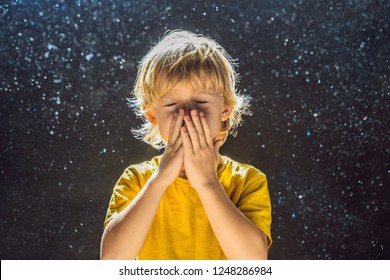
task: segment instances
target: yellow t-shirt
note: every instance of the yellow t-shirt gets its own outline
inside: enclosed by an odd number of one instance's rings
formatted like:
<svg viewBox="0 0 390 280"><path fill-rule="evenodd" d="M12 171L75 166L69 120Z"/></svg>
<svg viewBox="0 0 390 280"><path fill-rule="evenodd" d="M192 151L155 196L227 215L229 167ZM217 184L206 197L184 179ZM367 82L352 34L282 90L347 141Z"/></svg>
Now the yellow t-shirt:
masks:
<svg viewBox="0 0 390 280"><path fill-rule="evenodd" d="M167 260L194 259L226 259L224 254L213 232L197 192L190 184L188 180L178 177L167 189L161 200L153 222L137 259L163 259ZM270 230L271 222L271 206L266 177L262 172L250 165L239 163L223 155L224 164L218 171L218 177L220 182L230 199L239 210L261 230L268 236L268 247L272 242ZM116 214L120 213L136 196L158 166L161 155L148 161L128 167L115 185L104 224L105 227Z"/></svg>

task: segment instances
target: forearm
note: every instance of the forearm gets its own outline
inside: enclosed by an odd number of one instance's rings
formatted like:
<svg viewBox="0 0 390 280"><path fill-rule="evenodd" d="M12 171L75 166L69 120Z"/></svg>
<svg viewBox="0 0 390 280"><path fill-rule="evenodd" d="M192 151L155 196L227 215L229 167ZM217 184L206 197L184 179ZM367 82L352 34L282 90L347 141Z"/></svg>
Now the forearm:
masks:
<svg viewBox="0 0 390 280"><path fill-rule="evenodd" d="M228 259L267 259L267 239L264 233L260 230L247 218L243 214L229 199L219 182L217 182L198 190L198 192L211 226L218 240L223 251Z"/></svg>
<svg viewBox="0 0 390 280"><path fill-rule="evenodd" d="M107 225L102 237L101 248L101 259L135 259L141 249L157 211L161 198L166 190L166 186L162 186L159 182L157 176L152 176L145 185L133 201Z"/></svg>

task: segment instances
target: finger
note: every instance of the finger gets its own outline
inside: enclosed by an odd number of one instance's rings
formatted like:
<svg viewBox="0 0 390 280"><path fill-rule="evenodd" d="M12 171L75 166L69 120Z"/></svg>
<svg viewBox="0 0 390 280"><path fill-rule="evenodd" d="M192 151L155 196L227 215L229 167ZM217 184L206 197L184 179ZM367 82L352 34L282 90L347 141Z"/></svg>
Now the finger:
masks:
<svg viewBox="0 0 390 280"><path fill-rule="evenodd" d="M204 114L202 113L204 112L200 112L200 118L202 125L205 137L206 142L211 146L213 146L213 139L211 130L209 125L208 124Z"/></svg>
<svg viewBox="0 0 390 280"><path fill-rule="evenodd" d="M198 150L200 147L199 143L199 139L198 134L194 125L194 124L189 115L186 115L184 118L186 126L186 131L188 132L192 145L194 151Z"/></svg>
<svg viewBox="0 0 390 280"><path fill-rule="evenodd" d="M207 144L204 133L202 124L200 119L199 114L196 110L192 110L194 111L191 111L192 119L198 135L199 143L200 147L205 147Z"/></svg>
<svg viewBox="0 0 390 280"><path fill-rule="evenodd" d="M188 131L186 127L182 127L181 130L182 139L183 143L184 153L189 155L193 155L194 153L193 147L191 141Z"/></svg>
<svg viewBox="0 0 390 280"><path fill-rule="evenodd" d="M183 139L181 135L181 133L178 137L175 143L174 144L173 149L172 149L174 153L175 153L180 150L181 147L182 149L183 143ZM178 132L180 133L180 131Z"/></svg>
<svg viewBox="0 0 390 280"><path fill-rule="evenodd" d="M180 127L182 126L184 114L183 110L180 109L174 116L172 120L170 128L170 132L168 142L169 143L172 145L174 145L177 140L177 139L180 134Z"/></svg>

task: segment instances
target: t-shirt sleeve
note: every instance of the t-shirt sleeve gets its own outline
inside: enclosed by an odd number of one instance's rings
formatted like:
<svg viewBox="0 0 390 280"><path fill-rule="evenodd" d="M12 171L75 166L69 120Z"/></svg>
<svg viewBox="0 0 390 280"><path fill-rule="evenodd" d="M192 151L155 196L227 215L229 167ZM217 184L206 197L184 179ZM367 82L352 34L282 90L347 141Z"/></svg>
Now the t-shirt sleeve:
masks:
<svg viewBox="0 0 390 280"><path fill-rule="evenodd" d="M238 209L261 230L264 232L267 237L268 241L268 248L272 245L271 228L272 214L271 203L268 189L268 185L266 175L257 169L253 168L254 169L249 170L241 192L240 198L237 205Z"/></svg>
<svg viewBox="0 0 390 280"><path fill-rule="evenodd" d="M124 172L115 185L113 191L113 193L110 200L109 205L104 223L105 228L111 220L131 203L131 202L137 195L141 189L140 179L139 181L138 175L134 168L130 166Z"/></svg>

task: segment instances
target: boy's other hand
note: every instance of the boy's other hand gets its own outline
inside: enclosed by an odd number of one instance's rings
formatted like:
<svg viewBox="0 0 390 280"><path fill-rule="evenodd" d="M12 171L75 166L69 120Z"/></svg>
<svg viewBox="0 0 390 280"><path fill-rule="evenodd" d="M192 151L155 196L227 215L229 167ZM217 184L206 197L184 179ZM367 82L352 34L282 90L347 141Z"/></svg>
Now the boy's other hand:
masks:
<svg viewBox="0 0 390 280"><path fill-rule="evenodd" d="M170 185L179 175L181 170L183 166L183 159L184 155L183 148L183 143L182 138L180 132L183 122L184 114L184 110L180 109L179 112L174 115L171 122L169 136L167 144L159 165L157 170L160 183L161 182L166 186Z"/></svg>
<svg viewBox="0 0 390 280"><path fill-rule="evenodd" d="M223 142L220 140L214 142L210 128L203 113L199 113L195 110L191 110L191 117L188 115L184 116L186 127L181 127L181 133L183 141L184 153L184 164L186 175L192 186L196 189L218 182L217 174L218 154L219 149Z"/></svg>

